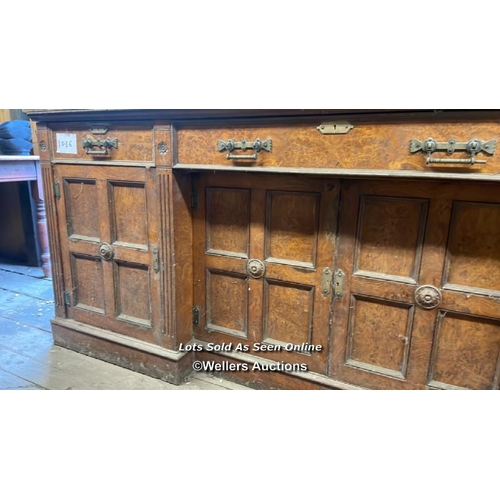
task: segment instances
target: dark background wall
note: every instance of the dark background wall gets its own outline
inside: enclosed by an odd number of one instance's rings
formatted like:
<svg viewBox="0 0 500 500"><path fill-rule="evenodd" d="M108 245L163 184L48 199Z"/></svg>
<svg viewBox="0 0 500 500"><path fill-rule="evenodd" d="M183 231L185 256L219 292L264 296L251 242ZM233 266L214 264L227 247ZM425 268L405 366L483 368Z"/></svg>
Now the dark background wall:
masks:
<svg viewBox="0 0 500 500"><path fill-rule="evenodd" d="M0 183L0 260L32 266L37 266L41 265L37 252L38 240L36 228L35 208L31 196L29 182L9 183Z"/></svg>

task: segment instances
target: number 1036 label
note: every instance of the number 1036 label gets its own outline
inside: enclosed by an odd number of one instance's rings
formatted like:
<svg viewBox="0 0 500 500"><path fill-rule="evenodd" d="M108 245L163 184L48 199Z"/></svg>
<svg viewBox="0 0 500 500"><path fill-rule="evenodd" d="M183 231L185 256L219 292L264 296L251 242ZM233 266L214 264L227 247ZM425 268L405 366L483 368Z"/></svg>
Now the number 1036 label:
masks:
<svg viewBox="0 0 500 500"><path fill-rule="evenodd" d="M77 138L75 134L56 133L57 149L57 153L70 154L77 154Z"/></svg>

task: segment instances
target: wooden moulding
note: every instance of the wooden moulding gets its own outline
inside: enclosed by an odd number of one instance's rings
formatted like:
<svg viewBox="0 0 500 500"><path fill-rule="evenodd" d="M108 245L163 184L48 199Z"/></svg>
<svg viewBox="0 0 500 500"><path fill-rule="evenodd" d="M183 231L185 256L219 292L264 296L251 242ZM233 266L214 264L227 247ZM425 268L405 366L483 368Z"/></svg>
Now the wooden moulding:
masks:
<svg viewBox="0 0 500 500"><path fill-rule="evenodd" d="M52 331L55 345L111 363L179 386L189 375L192 371L193 355L189 353L185 354L167 350L156 346L107 331L70 320L52 319Z"/></svg>
<svg viewBox="0 0 500 500"><path fill-rule="evenodd" d="M192 290L193 273L192 268L192 225L190 204L191 200L191 176L174 175L170 169L158 169L158 179L160 206L159 210L161 230L160 235L161 240L160 251L162 265L161 270L162 301L165 335L165 348L176 349L179 343L188 343L192 337L192 305L193 301Z"/></svg>

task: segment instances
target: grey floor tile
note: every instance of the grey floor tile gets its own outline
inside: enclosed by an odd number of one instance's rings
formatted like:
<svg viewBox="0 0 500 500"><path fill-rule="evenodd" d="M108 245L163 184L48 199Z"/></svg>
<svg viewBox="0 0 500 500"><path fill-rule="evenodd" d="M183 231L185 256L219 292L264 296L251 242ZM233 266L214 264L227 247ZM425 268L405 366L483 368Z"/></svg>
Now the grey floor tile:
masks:
<svg viewBox="0 0 500 500"><path fill-rule="evenodd" d="M0 289L0 316L21 323L51 331L50 319L54 316L54 300L44 300L36 299L30 296L6 290Z"/></svg>
<svg viewBox="0 0 500 500"><path fill-rule="evenodd" d="M43 271L21 266L9 266L0 264L0 390L35 390L40 389L63 390L235 390L247 388L217 378L207 374L194 374L186 379L180 387L53 345L50 321L54 314L54 304L51 280L43 279Z"/></svg>
<svg viewBox="0 0 500 500"><path fill-rule="evenodd" d="M42 388L28 381L4 371L0 369L0 390L38 390Z"/></svg>
<svg viewBox="0 0 500 500"><path fill-rule="evenodd" d="M0 262L0 269L3 270L19 274L33 277L38 278L44 278L44 274L42 268L25 266L17 264L12 264L5 262Z"/></svg>
<svg viewBox="0 0 500 500"><path fill-rule="evenodd" d="M52 285L52 281L5 271L0 268L0 289L11 291L20 294L28 295L46 301L53 301L54 299Z"/></svg>

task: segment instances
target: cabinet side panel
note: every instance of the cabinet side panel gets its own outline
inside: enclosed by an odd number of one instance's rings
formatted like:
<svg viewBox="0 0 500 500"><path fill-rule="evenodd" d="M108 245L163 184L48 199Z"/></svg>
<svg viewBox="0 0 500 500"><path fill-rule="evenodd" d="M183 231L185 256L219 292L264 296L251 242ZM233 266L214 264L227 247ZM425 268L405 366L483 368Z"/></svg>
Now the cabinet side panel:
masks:
<svg viewBox="0 0 500 500"><path fill-rule="evenodd" d="M174 248L175 258L174 262L175 296L175 317L177 336L177 346L179 342L185 343L190 341L193 335L193 319L192 315L193 301L193 253L192 200L192 182L191 175L172 175L172 201Z"/></svg>
<svg viewBox="0 0 500 500"><path fill-rule="evenodd" d="M192 267L192 257L191 176L182 175L174 176L171 170L160 170L158 172L160 199L161 236L162 288L161 294L165 326L165 340L164 347L175 350L180 342L187 343L192 337L193 278Z"/></svg>

